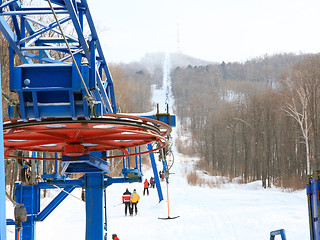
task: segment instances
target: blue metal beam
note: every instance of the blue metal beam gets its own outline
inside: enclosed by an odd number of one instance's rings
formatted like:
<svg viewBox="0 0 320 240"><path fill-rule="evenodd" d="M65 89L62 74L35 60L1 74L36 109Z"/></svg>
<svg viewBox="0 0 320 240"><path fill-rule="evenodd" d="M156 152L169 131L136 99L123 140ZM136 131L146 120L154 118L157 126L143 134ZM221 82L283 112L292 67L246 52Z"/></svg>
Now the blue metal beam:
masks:
<svg viewBox="0 0 320 240"><path fill-rule="evenodd" d="M104 105L108 113L117 113L113 111L115 110L113 109L112 108L110 102L105 90L104 91L104 87L99 74L97 71L97 80L96 78L97 83L97 87L99 88L103 102Z"/></svg>
<svg viewBox="0 0 320 240"><path fill-rule="evenodd" d="M27 20L45 28L49 27L48 26L48 25L36 20L31 18L25 17L26 20L27 18ZM78 39L74 38L75 37L70 36L67 34L65 34L66 37L68 41L72 40L74 42L78 42ZM52 29L50 30L60 35L62 35L60 31L55 29ZM62 43L64 43L64 41L61 37L62 42L63 41ZM30 34L32 34L31 31ZM57 38L52 38L55 39ZM48 39L50 39L49 37Z"/></svg>
<svg viewBox="0 0 320 240"><path fill-rule="evenodd" d="M309 177L308 182L306 187L306 191L308 200L309 223L310 233L310 239L313 240L319 240L319 202L317 188L319 189L319 186L316 186L319 181L315 181L312 177Z"/></svg>
<svg viewBox="0 0 320 240"><path fill-rule="evenodd" d="M33 38L35 38L35 37L44 33L51 30L52 29L58 26L58 25L55 21L51 23L45 27L42 28L38 30L31 35L23 39L19 40L19 42L17 44L19 45ZM69 21L70 19L70 17L66 17L64 18L59 20L60 24L62 24Z"/></svg>
<svg viewBox="0 0 320 240"><path fill-rule="evenodd" d="M32 35L36 30L33 25L31 21L24 16L23 18L22 16L22 18L25 23L25 28L29 34L30 35ZM39 52L39 55L44 57L45 58L51 58L51 57L48 51L42 51L41 55ZM33 41L29 41L29 43L27 44L23 44L25 45L32 44ZM34 39L35 40L36 40L40 38L40 36L39 36ZM24 35L23 38L25 37L25 34L22 35ZM36 43L35 43L36 45L38 44ZM26 30L21 30L24 31ZM39 62L41 62L40 60Z"/></svg>
<svg viewBox="0 0 320 240"><path fill-rule="evenodd" d="M62 38L54 38L40 37L36 42L41 45L41 44L58 43L65 43L64 39ZM77 43L78 41L69 38L67 39L68 43Z"/></svg>
<svg viewBox="0 0 320 240"><path fill-rule="evenodd" d="M82 178L78 178L80 179L70 179L63 181L56 181L44 182L40 182L36 185L41 189L56 189L56 186L60 187L58 188L67 188L73 186L80 187L80 188L84 186L84 183Z"/></svg>
<svg viewBox="0 0 320 240"><path fill-rule="evenodd" d="M103 53L96 29L95 29L93 20L86 0L81 0L81 4L86 8L85 14L91 31L91 36L93 40L95 40L98 53L98 59L100 59L102 63L101 63L104 69L106 77L107 78L105 86L105 90L107 93L110 92L110 95L111 105L113 109L113 113L117 113L116 103L115 99L113 81L107 65L107 63Z"/></svg>
<svg viewBox="0 0 320 240"><path fill-rule="evenodd" d="M51 10L49 11L50 10L46 10L42 11L8 11L0 13L0 16L6 16L11 15L9 16L13 15L15 16L18 15L24 16L27 15L37 15L48 14L52 14ZM54 12L56 12L56 14L68 14L69 12L65 10L58 10Z"/></svg>
<svg viewBox="0 0 320 240"><path fill-rule="evenodd" d="M39 10L37 11L44 10L50 11L52 10L48 7L42 7L28 6L24 6L22 7L18 10L25 11L32 11L30 10L34 11ZM54 7L55 12L57 10L67 10L63 7ZM17 1L19 0L14 0Z"/></svg>
<svg viewBox="0 0 320 240"><path fill-rule="evenodd" d="M21 37L21 32L20 32L18 20L16 16L14 15L11 16L13 26L14 26L15 31L16 35L18 38L19 40ZM17 11L16 6L17 5L11 4L13 5L9 5L10 12L11 11L17 12L15 11Z"/></svg>
<svg viewBox="0 0 320 240"><path fill-rule="evenodd" d="M19 0L9 0L11 1L7 1L1 4L0 7L1 10L6 7L15 2Z"/></svg>
<svg viewBox="0 0 320 240"><path fill-rule="evenodd" d="M164 199L163 197L160 181L159 176L156 165L155 158L153 152L151 152L149 154L151 162L154 175L154 177L158 193L159 201L160 202ZM152 148L152 144L148 144L148 150L150 151L154 148Z"/></svg>
<svg viewBox="0 0 320 240"><path fill-rule="evenodd" d="M41 46L35 46L25 47L21 47L21 50L24 51L41 50L55 50L65 52L67 53L68 52L68 48L64 46L45 45ZM76 46L70 46L70 49L78 49L78 47Z"/></svg>
<svg viewBox="0 0 320 240"><path fill-rule="evenodd" d="M103 240L103 197L104 181L104 177L102 173L91 173L85 175L86 202L86 240Z"/></svg>
<svg viewBox="0 0 320 240"><path fill-rule="evenodd" d="M73 23L77 33L79 41L80 42L83 49L88 60L90 59L90 51L83 33L81 25L79 21L79 19L72 2L69 0L64 0L64 2L68 10Z"/></svg>
<svg viewBox="0 0 320 240"><path fill-rule="evenodd" d="M35 59L43 61L49 63L61 63L61 61L57 60L55 60L51 58L42 57L38 55L26 52L24 54L26 57ZM64 63L63 61L62 63Z"/></svg>
<svg viewBox="0 0 320 240"><path fill-rule="evenodd" d="M23 54L17 46L16 44L17 40L17 38L6 21L4 17L0 16L0 30L6 38L10 45L18 55L24 64L25 63L32 63L32 61L25 58Z"/></svg>

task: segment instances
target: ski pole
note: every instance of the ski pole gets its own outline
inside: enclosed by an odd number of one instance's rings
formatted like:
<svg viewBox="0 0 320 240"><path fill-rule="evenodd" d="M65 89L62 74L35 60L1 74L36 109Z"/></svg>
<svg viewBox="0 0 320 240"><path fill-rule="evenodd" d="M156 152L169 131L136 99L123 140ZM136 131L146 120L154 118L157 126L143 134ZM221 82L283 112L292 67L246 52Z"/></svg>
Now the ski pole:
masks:
<svg viewBox="0 0 320 240"><path fill-rule="evenodd" d="M115 205L114 206L114 207L122 205L124 203L120 203Z"/></svg>

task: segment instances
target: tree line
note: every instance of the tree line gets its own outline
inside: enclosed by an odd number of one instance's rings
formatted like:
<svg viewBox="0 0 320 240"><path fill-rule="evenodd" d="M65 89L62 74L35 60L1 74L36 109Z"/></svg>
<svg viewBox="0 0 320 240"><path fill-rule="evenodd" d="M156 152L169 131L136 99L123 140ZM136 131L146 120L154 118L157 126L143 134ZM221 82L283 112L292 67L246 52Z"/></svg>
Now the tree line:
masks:
<svg viewBox="0 0 320 240"><path fill-rule="evenodd" d="M180 119L183 130L181 134L191 133L191 139L186 149L192 149L192 153L200 157L202 166L210 169L213 174L219 174L235 178L239 178L244 182L262 180L263 187L270 187L272 183L278 186L302 188L305 184L306 175L319 168L320 164L319 138L320 128L319 124L320 76L320 55L313 55L280 54L273 56L266 56L242 63L223 63L197 67L177 68L172 72L173 90L176 106L176 112Z"/></svg>

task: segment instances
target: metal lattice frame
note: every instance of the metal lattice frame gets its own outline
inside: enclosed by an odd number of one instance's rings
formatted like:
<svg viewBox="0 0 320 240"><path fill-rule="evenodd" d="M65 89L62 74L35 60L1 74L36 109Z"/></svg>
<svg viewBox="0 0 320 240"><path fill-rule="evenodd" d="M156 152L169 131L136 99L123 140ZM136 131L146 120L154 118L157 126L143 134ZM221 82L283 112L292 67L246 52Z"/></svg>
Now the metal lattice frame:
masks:
<svg viewBox="0 0 320 240"><path fill-rule="evenodd" d="M10 0L5 2L0 1L0 30L8 41L10 46L10 73L13 73L14 63L13 53L15 53L24 64L44 63L55 64L67 64L71 57L67 47L62 37L62 33L58 28L58 23L54 20L49 24L40 20L34 16L50 16L54 15L48 5L47 7L24 6L18 1L14 0ZM73 36L65 34L67 42L70 46L73 55L80 55L89 65L89 76L91 79L96 78L95 86L88 86L93 97L104 103L104 113L116 113L116 106L113 83L101 46L88 5L86 0L77 1L63 0L52 0L54 7L54 11L59 17L58 21L62 25L68 24L75 30L76 36ZM84 27L87 23L88 35L84 35ZM54 33L54 37L47 37L50 31ZM13 28L8 24L12 21ZM106 79L102 78L104 72ZM62 53L63 57L58 57Z"/></svg>

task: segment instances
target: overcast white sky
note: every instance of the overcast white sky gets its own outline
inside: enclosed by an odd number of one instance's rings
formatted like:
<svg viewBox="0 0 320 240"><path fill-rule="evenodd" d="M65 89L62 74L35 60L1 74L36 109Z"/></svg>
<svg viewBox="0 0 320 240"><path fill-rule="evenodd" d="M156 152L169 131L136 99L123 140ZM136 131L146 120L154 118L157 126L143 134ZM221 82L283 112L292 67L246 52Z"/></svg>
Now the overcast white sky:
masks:
<svg viewBox="0 0 320 240"><path fill-rule="evenodd" d="M315 53L320 52L320 0L314 0L111 0L87 0L97 28L100 33L99 36L108 62L127 62L138 60L148 52L168 51L172 52L177 51L177 26L179 21L179 30L180 48L182 52L188 55L210 61L242 61L266 54L271 54L284 52L307 53Z"/></svg>

